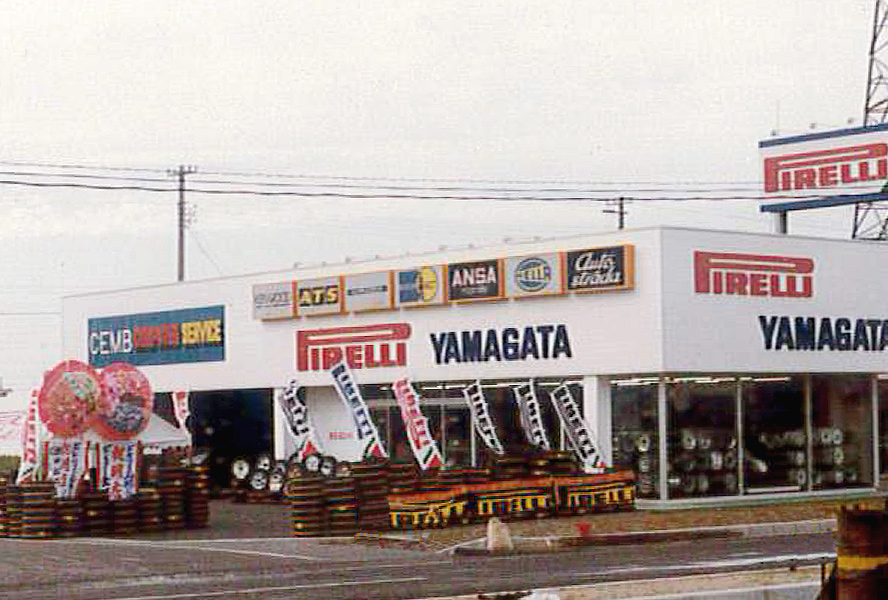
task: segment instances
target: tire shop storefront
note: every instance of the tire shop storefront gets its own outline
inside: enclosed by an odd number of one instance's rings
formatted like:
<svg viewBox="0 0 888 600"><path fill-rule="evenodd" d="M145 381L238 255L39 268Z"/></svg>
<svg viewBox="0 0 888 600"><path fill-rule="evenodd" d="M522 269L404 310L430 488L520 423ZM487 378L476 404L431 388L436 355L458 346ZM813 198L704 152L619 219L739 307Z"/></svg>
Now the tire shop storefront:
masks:
<svg viewBox="0 0 888 600"><path fill-rule="evenodd" d="M362 458L353 419L334 388L329 368L340 359L348 363L390 457L408 460L412 455L391 383L407 377L421 397L422 411L446 465L482 464L486 450L462 392L478 380L499 438L507 452L529 445L516 399L516 387L533 390L540 402L542 429L553 449L570 446L548 394L565 383L582 410L606 464L636 471L640 504L720 502L760 496L849 493L874 488L887 461L881 432L888 432L888 338L888 279L880 276L888 262L888 248L875 243L675 228L652 228L402 257L68 297L63 301L64 355L99 366L121 360L143 368L158 394L157 408L169 406L169 393L189 391L194 443L212 449L217 481L224 482L231 459L270 451L282 458L292 454L293 442L275 398L293 377L305 388L308 412L323 452L343 461Z"/></svg>

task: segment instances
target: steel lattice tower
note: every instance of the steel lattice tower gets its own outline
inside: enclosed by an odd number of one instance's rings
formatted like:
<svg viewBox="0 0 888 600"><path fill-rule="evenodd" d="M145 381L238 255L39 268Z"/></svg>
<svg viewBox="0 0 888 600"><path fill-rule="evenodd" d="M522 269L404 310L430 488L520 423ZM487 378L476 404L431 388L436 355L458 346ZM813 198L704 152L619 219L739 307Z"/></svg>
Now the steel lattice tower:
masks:
<svg viewBox="0 0 888 600"><path fill-rule="evenodd" d="M863 121L864 127L885 123L888 119L888 34L885 30L888 19L888 7L883 0L875 0L873 24L870 46L867 85ZM852 238L878 240L888 240L888 206L879 202L863 202L855 204Z"/></svg>

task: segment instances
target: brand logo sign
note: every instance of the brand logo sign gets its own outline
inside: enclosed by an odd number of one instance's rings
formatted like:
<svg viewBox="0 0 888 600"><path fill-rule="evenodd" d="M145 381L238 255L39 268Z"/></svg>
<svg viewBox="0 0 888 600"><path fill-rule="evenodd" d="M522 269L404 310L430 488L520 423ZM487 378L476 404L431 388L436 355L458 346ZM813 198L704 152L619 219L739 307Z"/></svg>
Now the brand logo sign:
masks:
<svg viewBox="0 0 888 600"><path fill-rule="evenodd" d="M424 306L444 303L445 280L442 266L424 266L415 269L396 271L396 291L395 300L397 305L403 307Z"/></svg>
<svg viewBox="0 0 888 600"><path fill-rule="evenodd" d="M767 193L812 189L826 189L871 182L885 182L888 178L888 144L878 142L803 152L798 152L764 158L764 188Z"/></svg>
<svg viewBox="0 0 888 600"><path fill-rule="evenodd" d="M447 271L448 277L448 296L451 301L489 300L501 298L503 296L501 284L501 262L496 259L464 263L456 263L448 265Z"/></svg>
<svg viewBox="0 0 888 600"><path fill-rule="evenodd" d="M504 259L505 267L505 287L506 295L510 297L523 297L563 293L560 255L554 253L543 255L520 257L512 257Z"/></svg>
<svg viewBox="0 0 888 600"><path fill-rule="evenodd" d="M342 312L342 305L341 282L339 277L324 277L326 278L311 279L297 282L297 315L302 316L311 316L338 313Z"/></svg>
<svg viewBox="0 0 888 600"><path fill-rule="evenodd" d="M209 307L88 319L88 345L89 361L92 366L104 366L117 361L127 362L134 365L153 365L224 360L224 306Z"/></svg>
<svg viewBox="0 0 888 600"><path fill-rule="evenodd" d="M407 366L407 341L410 337L411 327L406 323L390 323L390 324L304 330L296 332L296 366L299 371L309 371L328 370L341 361L345 362L350 369L364 369L401 366Z"/></svg>
<svg viewBox="0 0 888 600"><path fill-rule="evenodd" d="M634 286L634 246L628 245L605 247L571 251L566 253L566 265L567 287L568 291L583 292L597 292L630 289Z"/></svg>
<svg viewBox="0 0 888 600"><path fill-rule="evenodd" d="M695 292L699 294L717 294L747 296L805 298L813 297L813 278L814 262L811 258L734 253L694 251Z"/></svg>
<svg viewBox="0 0 888 600"><path fill-rule="evenodd" d="M758 319L765 350L772 351L788 350L797 351L884 352L888 346L888 319L878 318L817 317L809 316L759 315Z"/></svg>
<svg viewBox="0 0 888 600"><path fill-rule="evenodd" d="M295 314L293 284L292 282L279 282L281 283L259 284L252 286L253 308L253 319L267 320L292 318Z"/></svg>
<svg viewBox="0 0 888 600"><path fill-rule="evenodd" d="M430 334L436 364L498 361L522 361L532 359L548 359L571 358L572 354L567 326L563 324L553 325L546 324L521 328L509 327L498 329L459 331L448 331Z"/></svg>
<svg viewBox="0 0 888 600"><path fill-rule="evenodd" d="M345 304L345 310L351 312L391 309L393 304L392 293L391 276L389 272L378 272L344 276Z"/></svg>

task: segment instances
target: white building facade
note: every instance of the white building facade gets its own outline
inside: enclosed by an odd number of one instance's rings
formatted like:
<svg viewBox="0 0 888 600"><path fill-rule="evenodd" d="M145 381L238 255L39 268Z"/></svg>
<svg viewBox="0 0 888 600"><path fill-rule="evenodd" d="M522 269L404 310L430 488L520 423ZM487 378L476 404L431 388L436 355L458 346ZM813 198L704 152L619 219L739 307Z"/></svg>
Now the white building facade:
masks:
<svg viewBox="0 0 888 600"><path fill-rule="evenodd" d="M390 383L405 377L413 382L445 461L455 465L476 465L484 460L484 447L475 433L462 389L480 379L502 444L515 449L526 443L511 387L531 380L543 407L543 421L554 446L568 444L546 394L565 382L581 405L606 463L637 471L639 498L654 501L730 501L758 495L842 493L873 488L880 476L880 403L888 401L888 383L878 375L888 371L888 279L881 276L888 264L888 247L873 243L673 228L654 228L470 249L68 297L63 304L64 359L80 359L97 367L119 360L134 363L146 373L156 392L191 391L195 440L230 458L267 446L285 457L292 445L272 395L294 377L305 387L309 411L324 451L346 460L360 459L352 418L333 388L329 367L340 358L349 363L391 456L408 457L410 450Z"/></svg>

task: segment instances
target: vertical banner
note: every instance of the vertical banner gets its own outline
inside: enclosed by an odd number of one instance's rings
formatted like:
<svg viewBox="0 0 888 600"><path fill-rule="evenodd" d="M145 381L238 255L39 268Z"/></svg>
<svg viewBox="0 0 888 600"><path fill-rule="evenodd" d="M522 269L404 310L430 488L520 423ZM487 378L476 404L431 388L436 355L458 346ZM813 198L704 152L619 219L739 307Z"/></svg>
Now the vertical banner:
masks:
<svg viewBox="0 0 888 600"><path fill-rule="evenodd" d="M415 458L423 470L431 468L440 468L443 463L442 457L435 441L428 428L428 421L421 412L419 396L407 378L393 382L393 389Z"/></svg>
<svg viewBox="0 0 888 600"><path fill-rule="evenodd" d="M37 404L38 390L33 390L28 406L27 414L22 431L22 450L20 466L16 481L17 485L27 482L34 481L38 465L37 460L37 431L38 427L37 420Z"/></svg>
<svg viewBox="0 0 888 600"><path fill-rule="evenodd" d="M190 415L189 395L189 391L176 391L172 393L173 408L175 417L180 428L184 431L188 432L187 423L187 419Z"/></svg>
<svg viewBox="0 0 888 600"><path fill-rule="evenodd" d="M187 434L188 441L188 445L192 447L192 434L188 428L187 424L187 420L190 415L190 406L189 399L190 393L187 391L173 391L172 396L173 411L180 429Z"/></svg>
<svg viewBox="0 0 888 600"><path fill-rule="evenodd" d="M530 443L535 446L544 450L551 450L551 446L546 434L539 403L532 379L527 382L512 386L512 390L519 408L521 425Z"/></svg>
<svg viewBox="0 0 888 600"><path fill-rule="evenodd" d="M76 439L55 439L46 442L45 453L45 473L47 478L55 483L57 498L74 498L79 484L86 471L86 464L90 442Z"/></svg>
<svg viewBox="0 0 888 600"><path fill-rule="evenodd" d="M99 490L106 491L110 500L119 500L126 499L136 494L138 485L137 476L137 461L139 453L139 442L132 440L127 441L110 443L101 443L97 445L99 480Z"/></svg>
<svg viewBox="0 0 888 600"><path fill-rule="evenodd" d="M321 449L316 437L315 430L311 422L305 400L305 388L300 385L296 379L291 379L285 388L277 392L279 404L284 414L291 433L294 438L298 459L301 463L307 456L320 453Z"/></svg>
<svg viewBox="0 0 888 600"><path fill-rule="evenodd" d="M463 394L469 407L475 430L488 448L492 450L499 455L503 455L504 451L489 413L487 403L479 380L474 382L463 389Z"/></svg>
<svg viewBox="0 0 888 600"><path fill-rule="evenodd" d="M595 471L600 470L605 466L587 424L580 411L567 383L562 383L551 391L550 398L565 430L572 447L586 469Z"/></svg>
<svg viewBox="0 0 888 600"><path fill-rule="evenodd" d="M341 360L330 367L330 373L334 381L334 386L338 394L351 414L355 425L358 441L364 444L362 457L372 456L382 458L388 457L371 416L370 412L349 369L344 361Z"/></svg>

